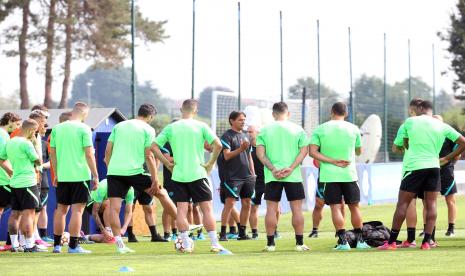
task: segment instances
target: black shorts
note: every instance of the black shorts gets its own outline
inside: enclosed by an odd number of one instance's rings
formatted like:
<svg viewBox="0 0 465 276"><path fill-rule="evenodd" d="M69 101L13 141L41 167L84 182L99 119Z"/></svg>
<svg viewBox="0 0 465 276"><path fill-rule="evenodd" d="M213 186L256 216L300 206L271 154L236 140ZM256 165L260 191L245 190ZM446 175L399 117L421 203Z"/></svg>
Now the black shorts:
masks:
<svg viewBox="0 0 465 276"><path fill-rule="evenodd" d="M89 187L90 181L81 181L79 182L58 182L56 190L57 203L64 205L69 205L81 203L87 203L90 195Z"/></svg>
<svg viewBox="0 0 465 276"><path fill-rule="evenodd" d="M440 168L428 168L426 169L422 169L413 171L409 171L405 172L401 183L400 190L417 194L417 195L424 192L439 192L441 188L440 181Z"/></svg>
<svg viewBox="0 0 465 276"><path fill-rule="evenodd" d="M1 185L0 188L0 208L4 208L11 205L11 187L8 185Z"/></svg>
<svg viewBox="0 0 465 276"><path fill-rule="evenodd" d="M46 206L48 201L48 196L49 188L47 185L46 187L41 185L40 189L40 193L39 198L40 199L39 206L36 210L38 212L39 212Z"/></svg>
<svg viewBox="0 0 465 276"><path fill-rule="evenodd" d="M116 197L121 198L125 198L126 195L130 187L134 188L135 192L137 191L145 194L145 190L151 187L152 181L150 176L145 174L137 174L139 175L125 176L121 176L109 175L107 176L108 190L108 198Z"/></svg>
<svg viewBox="0 0 465 276"><path fill-rule="evenodd" d="M153 203L153 196L150 195L145 192L141 192L136 190L134 192L134 199L133 204L136 204L137 200L138 201L140 205L152 205Z"/></svg>
<svg viewBox="0 0 465 276"><path fill-rule="evenodd" d="M281 182L273 181L265 184L264 199L266 200L278 202L281 200L282 192L284 188L286 195L288 201L302 200L305 199L305 193L304 188L302 182Z"/></svg>
<svg viewBox="0 0 465 276"><path fill-rule="evenodd" d="M255 205L261 205L262 198L264 194L265 190L265 186L264 179L257 179L255 183L255 189L254 193L252 197L252 203Z"/></svg>
<svg viewBox="0 0 465 276"><path fill-rule="evenodd" d="M207 179L201 179L191 182L179 182L173 181L173 197L175 202L190 202L197 203L207 201L212 201L212 194L209 183Z"/></svg>
<svg viewBox="0 0 465 276"><path fill-rule="evenodd" d="M171 200L175 203L177 203L174 200L174 188L171 180L164 182L164 186L163 184L164 190L165 188Z"/></svg>
<svg viewBox="0 0 465 276"><path fill-rule="evenodd" d="M31 209L37 209L39 206L39 189L37 185L26 188L12 188L11 199L11 206L12 210L21 211Z"/></svg>
<svg viewBox="0 0 465 276"><path fill-rule="evenodd" d="M327 205L342 204L343 200L347 204L354 204L360 202L360 190L356 181L352 182L323 182L324 188L324 200Z"/></svg>
<svg viewBox="0 0 465 276"><path fill-rule="evenodd" d="M226 188L224 184L224 183L223 181L220 185L220 200L222 204L225 204L226 194L228 193ZM236 201L239 201L239 198L236 198Z"/></svg>
<svg viewBox="0 0 465 276"><path fill-rule="evenodd" d="M324 201L325 199L324 192L325 194L325 187L324 183L321 183L318 178L316 193L315 192L315 196L318 198Z"/></svg>
<svg viewBox="0 0 465 276"><path fill-rule="evenodd" d="M253 196L255 183L255 179L256 178L252 177L247 179L241 180L234 180L226 181L224 182L225 192L225 197L228 198L234 198L239 199L250 198Z"/></svg>
<svg viewBox="0 0 465 276"><path fill-rule="evenodd" d="M440 169L441 187L441 195L445 196L452 195L456 193L457 193L457 188L454 176L454 167L452 166L447 166L449 167L444 167Z"/></svg>

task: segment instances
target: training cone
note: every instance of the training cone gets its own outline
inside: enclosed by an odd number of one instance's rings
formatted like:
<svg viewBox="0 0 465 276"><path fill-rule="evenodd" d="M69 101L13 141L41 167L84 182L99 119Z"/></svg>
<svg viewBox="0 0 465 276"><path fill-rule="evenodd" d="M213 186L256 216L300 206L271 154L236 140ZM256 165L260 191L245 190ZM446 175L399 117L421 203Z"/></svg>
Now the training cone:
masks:
<svg viewBox="0 0 465 276"><path fill-rule="evenodd" d="M120 272L134 272L134 269L131 268L126 266L124 266L120 268L119 271Z"/></svg>

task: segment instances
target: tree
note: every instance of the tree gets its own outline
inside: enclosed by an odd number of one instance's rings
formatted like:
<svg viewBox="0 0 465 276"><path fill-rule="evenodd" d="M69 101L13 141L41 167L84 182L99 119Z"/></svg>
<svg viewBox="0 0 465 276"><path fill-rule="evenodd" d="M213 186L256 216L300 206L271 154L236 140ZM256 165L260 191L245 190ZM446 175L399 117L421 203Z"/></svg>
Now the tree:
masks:
<svg viewBox="0 0 465 276"><path fill-rule="evenodd" d="M306 99L318 99L318 89L317 84L314 79L310 77L296 79L297 83L292 86L288 88L288 97L291 99L302 99L303 88L306 87ZM325 121L329 119L330 115L329 111L332 104L338 100L339 96L337 92L329 87L321 83L320 91L321 101L322 117L322 121Z"/></svg>
<svg viewBox="0 0 465 276"><path fill-rule="evenodd" d="M87 92L90 92L91 104L92 107L115 107L128 116L131 114L129 82L131 82L131 72L130 68L111 68L107 69L90 67L84 73L77 75L73 83L72 92L72 97L70 100L73 104L78 101L87 102L88 98ZM146 82L142 85L137 85L137 95L138 103L150 103L156 106L159 113L167 113L166 100L160 94L156 88L149 82ZM92 86L88 87L88 82L92 82Z"/></svg>
<svg viewBox="0 0 465 276"><path fill-rule="evenodd" d="M458 98L465 99L465 62L464 64L465 56L465 0L459 0L456 6L458 12L450 14L450 19L451 23L450 28L445 32L439 32L438 35L443 41L447 41L449 45L447 49L451 55L451 68L454 73L456 77L453 81L452 87L455 92L459 91Z"/></svg>

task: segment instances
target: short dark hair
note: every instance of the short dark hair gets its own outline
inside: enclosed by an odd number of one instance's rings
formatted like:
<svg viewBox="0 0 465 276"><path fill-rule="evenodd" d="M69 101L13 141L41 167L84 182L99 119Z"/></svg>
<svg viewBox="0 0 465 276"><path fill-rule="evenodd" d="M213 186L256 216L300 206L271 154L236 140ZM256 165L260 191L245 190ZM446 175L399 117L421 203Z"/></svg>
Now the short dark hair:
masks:
<svg viewBox="0 0 465 276"><path fill-rule="evenodd" d="M9 124L10 120L12 122L16 122L21 120L21 118L18 114L10 112L5 112L0 119L0 124L1 126L5 126Z"/></svg>
<svg viewBox="0 0 465 276"><path fill-rule="evenodd" d="M39 126L37 122L35 120L31 119L27 119L23 121L22 124L21 128L24 130L30 129L34 127L38 127Z"/></svg>
<svg viewBox="0 0 465 276"><path fill-rule="evenodd" d="M334 103L331 109L331 112L336 115L340 116L344 116L348 114L348 109L346 104L342 102L337 102L335 103Z"/></svg>
<svg viewBox="0 0 465 276"><path fill-rule="evenodd" d="M240 111L232 111L229 116L229 121L230 125L232 125L231 121L233 120L233 121L237 119L240 115L244 115L245 118L246 116L246 114L244 112Z"/></svg>
<svg viewBox="0 0 465 276"><path fill-rule="evenodd" d="M72 113L68 111L69 112L64 112L60 114L59 119L59 121L60 123L70 120Z"/></svg>
<svg viewBox="0 0 465 276"><path fill-rule="evenodd" d="M424 100L420 98L414 98L410 101L409 106L412 107L419 107L420 105Z"/></svg>
<svg viewBox="0 0 465 276"><path fill-rule="evenodd" d="M198 101L194 99L186 99L182 104L182 110L190 112L193 112L198 106Z"/></svg>
<svg viewBox="0 0 465 276"><path fill-rule="evenodd" d="M48 108L45 105L41 104L36 104L38 105L34 105L31 109L31 111L40 110L46 112L48 112Z"/></svg>
<svg viewBox="0 0 465 276"><path fill-rule="evenodd" d="M35 110L31 112L29 116L29 119L35 119L33 120L40 119L46 119L48 118L44 111L40 110Z"/></svg>
<svg viewBox="0 0 465 276"><path fill-rule="evenodd" d="M138 112L138 116L141 117L147 118L147 117L156 115L157 114L157 110L154 105L147 103L143 103L139 108Z"/></svg>
<svg viewBox="0 0 465 276"><path fill-rule="evenodd" d="M433 110L433 106L432 102L428 100L425 100L421 102L419 106L420 108L423 112L426 111Z"/></svg>
<svg viewBox="0 0 465 276"><path fill-rule="evenodd" d="M282 114L288 111L288 105L284 102L278 102L274 104L273 105L272 109L273 113L278 114Z"/></svg>

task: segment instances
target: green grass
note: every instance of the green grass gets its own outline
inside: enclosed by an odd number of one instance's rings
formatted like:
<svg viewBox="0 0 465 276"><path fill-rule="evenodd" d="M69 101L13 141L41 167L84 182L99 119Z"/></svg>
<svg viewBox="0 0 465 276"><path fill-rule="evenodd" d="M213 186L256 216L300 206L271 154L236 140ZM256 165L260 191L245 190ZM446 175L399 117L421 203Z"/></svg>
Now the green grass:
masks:
<svg viewBox="0 0 465 276"><path fill-rule="evenodd" d="M465 275L465 267L463 263L465 253L465 214L459 211L465 208L464 196L457 199L459 214L455 238L445 238L444 233L447 226L447 211L443 199L440 199L437 237L440 247L426 252L416 249L405 249L392 252L378 251L374 249L362 251L353 250L349 252L335 252L331 249L335 245L334 231L332 227L328 210L326 208L321 228L322 232L319 239L305 239L305 243L313 249L309 252L293 252L294 242L289 215L283 215L279 228L283 237L277 241L277 253L262 253L261 250L265 244L264 234L260 233L261 239L257 241L230 241L223 244L236 254L232 256L222 256L209 253L209 241L196 242L195 252L191 255L175 254L172 243L152 243L145 241L129 245L138 252L130 255L116 255L114 245L98 244L84 247L94 251L91 255L71 255L66 254L56 255L49 253L25 254L21 253L13 254L8 252L0 254L1 275L108 275L118 273L120 267L129 266L136 271L129 275L228 275L232 274L243 275L288 275L319 274L323 275L336 274L364 274L368 275L391 274L450 274ZM390 228L394 205L387 205L364 206L362 211L366 221L371 220L381 220ZM311 229L311 213L306 213L306 229ZM261 229L263 229L263 219L260 219ZM405 239L405 229L400 238Z"/></svg>

